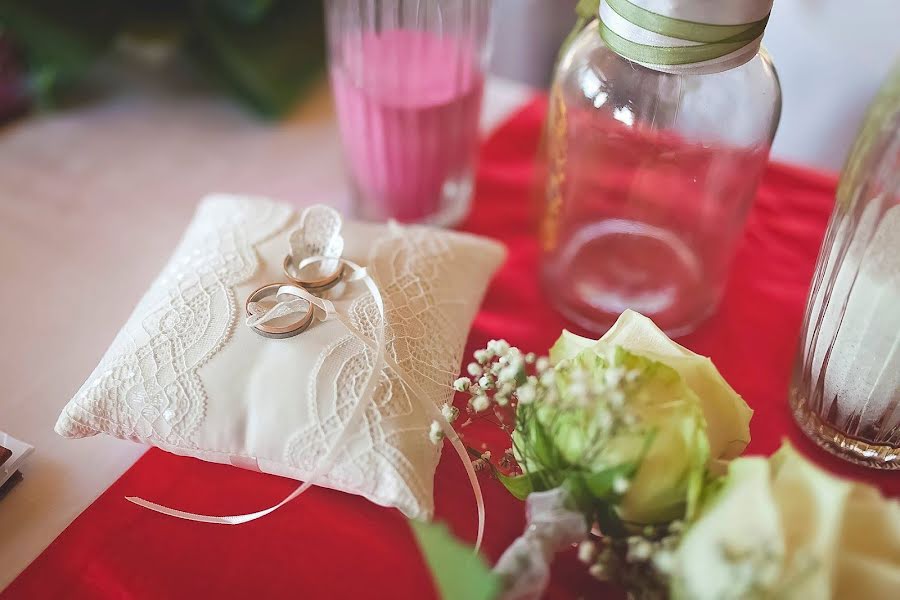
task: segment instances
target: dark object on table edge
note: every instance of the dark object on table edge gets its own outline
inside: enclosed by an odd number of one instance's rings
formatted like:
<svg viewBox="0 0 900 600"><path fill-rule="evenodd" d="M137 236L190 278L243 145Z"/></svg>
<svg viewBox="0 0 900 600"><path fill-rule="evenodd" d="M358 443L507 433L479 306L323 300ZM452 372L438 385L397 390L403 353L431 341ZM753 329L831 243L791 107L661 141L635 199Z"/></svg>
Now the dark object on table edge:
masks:
<svg viewBox="0 0 900 600"><path fill-rule="evenodd" d="M12 451L4 446L0 445L0 467L12 456Z"/></svg>
<svg viewBox="0 0 900 600"><path fill-rule="evenodd" d="M22 481L23 477L21 471L17 471L13 474L12 474L2 486L0 486L0 500L2 500L18 483Z"/></svg>

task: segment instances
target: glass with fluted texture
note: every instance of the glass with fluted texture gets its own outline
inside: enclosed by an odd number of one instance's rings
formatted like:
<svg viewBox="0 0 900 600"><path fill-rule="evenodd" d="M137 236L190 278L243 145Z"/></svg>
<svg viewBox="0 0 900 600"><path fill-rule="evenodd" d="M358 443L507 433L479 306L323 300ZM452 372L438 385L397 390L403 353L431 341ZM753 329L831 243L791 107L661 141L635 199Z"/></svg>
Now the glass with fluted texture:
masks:
<svg viewBox="0 0 900 600"><path fill-rule="evenodd" d="M856 463L879 468L900 468L900 71L899 67L872 107L845 169L838 189L835 209L826 235L811 288L791 394L791 404L797 422L816 443L835 454Z"/></svg>
<svg viewBox="0 0 900 600"><path fill-rule="evenodd" d="M402 222L424 222L440 225L453 225L465 216L470 200L488 48L490 0L326 0L330 61L330 76L357 215L370 220L395 219Z"/></svg>

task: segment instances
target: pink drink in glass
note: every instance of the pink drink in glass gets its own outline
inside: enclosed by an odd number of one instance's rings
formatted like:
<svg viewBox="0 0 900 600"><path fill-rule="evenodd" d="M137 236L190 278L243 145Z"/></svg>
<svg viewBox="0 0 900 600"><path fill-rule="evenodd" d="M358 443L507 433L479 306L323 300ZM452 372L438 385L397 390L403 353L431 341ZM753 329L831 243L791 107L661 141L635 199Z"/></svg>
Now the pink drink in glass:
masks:
<svg viewBox="0 0 900 600"><path fill-rule="evenodd" d="M477 50L465 39L416 30L395 29L378 32L359 32L347 35L335 45L330 72L349 170L362 217L381 220L391 218L406 222L429 222L445 225L461 219L467 209L478 133L478 124L484 81Z"/></svg>

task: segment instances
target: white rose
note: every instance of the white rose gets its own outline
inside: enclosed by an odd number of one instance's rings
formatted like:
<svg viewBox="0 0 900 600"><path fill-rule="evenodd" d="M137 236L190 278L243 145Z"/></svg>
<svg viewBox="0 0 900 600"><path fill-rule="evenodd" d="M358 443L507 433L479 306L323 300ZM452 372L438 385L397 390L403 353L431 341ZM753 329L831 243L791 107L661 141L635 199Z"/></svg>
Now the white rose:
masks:
<svg viewBox="0 0 900 600"><path fill-rule="evenodd" d="M714 461L731 459L740 455L750 441L749 423L753 412L721 375L708 357L701 356L674 342L648 318L631 310L626 310L619 318L615 324L603 337L596 341L564 331L562 336L551 351L550 359L555 364L564 359L573 357L586 348L596 348L600 353L611 347L620 346L633 353L664 364L676 370L699 399L706 423L710 452L710 460Z"/></svg>
<svg viewBox="0 0 900 600"><path fill-rule="evenodd" d="M675 599L716 600L770 598L864 598L868 600L893 600L900 589L900 503L884 499L875 488L832 476L812 464L787 445L769 459L755 457L734 459L719 491L701 508L701 516L690 526L675 555L672 594Z"/></svg>

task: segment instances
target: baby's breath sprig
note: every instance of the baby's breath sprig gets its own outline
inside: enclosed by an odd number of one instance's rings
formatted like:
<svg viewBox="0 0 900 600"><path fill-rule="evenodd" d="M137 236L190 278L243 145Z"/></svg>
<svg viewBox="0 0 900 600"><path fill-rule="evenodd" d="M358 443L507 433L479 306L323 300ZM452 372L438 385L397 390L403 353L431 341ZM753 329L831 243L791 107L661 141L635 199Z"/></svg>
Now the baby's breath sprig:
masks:
<svg viewBox="0 0 900 600"><path fill-rule="evenodd" d="M453 390L468 395L466 406L466 419L457 425L457 429L464 429L476 422L485 421L511 436L515 428L515 416L518 405L533 403L539 396L546 395L539 376L550 368L549 359L525 352L501 339L490 341L485 347L474 352L473 361L466 365L465 371L468 375L460 377L453 382ZM517 471L518 467L513 448L509 447L501 454L496 464L500 471L508 473ZM491 452L480 452L472 450L473 464L477 470L496 469L491 461ZM458 422L460 411L451 405L445 405L442 410L444 417L451 423ZM440 443L444 436L439 424L435 421L431 425L429 437L433 444Z"/></svg>
<svg viewBox="0 0 900 600"><path fill-rule="evenodd" d="M623 537L602 537L593 535L579 545L577 554L580 561L588 566L588 572L596 579L615 582L625 586L637 598L648 600L668 598L668 585L674 564L674 554L681 540L685 527L683 521L676 520L664 525L643 527L639 532Z"/></svg>
<svg viewBox="0 0 900 600"><path fill-rule="evenodd" d="M467 412L471 418L461 425L466 426L478 419L487 419L508 433L512 432L514 426L511 417L519 403L528 403L534 400L537 381L535 374L537 362L546 369L549 362L546 358L538 359L534 353L524 353L504 340L491 340L485 348L475 351L473 356L475 360L467 365L466 370L468 376L459 377L452 385L456 391L468 394Z"/></svg>
<svg viewBox="0 0 900 600"><path fill-rule="evenodd" d="M548 357L525 352L503 340L491 340L485 347L472 353L474 360L465 366L467 375L453 381L453 390L469 395L466 407L467 419L457 426L462 430L479 421L485 421L512 436L512 447L502 455L498 465L504 472L521 471L519 461L529 459L536 450L527 445L518 448L514 434L518 429L519 440L530 439L529 430L538 427L551 429L552 425L536 423L538 406L550 405L562 409L591 407L597 443L586 449L582 462L588 465L609 434L635 426L635 418L630 406L625 401L632 388L638 386L639 372L621 365L615 351L603 359L608 367L598 374L594 366L571 361L560 368L552 366ZM620 495L626 493L628 478L618 477L614 482L613 491ZM436 444L444 437L436 422L431 425L430 438ZM451 423L457 421L460 412L448 404L444 415ZM556 465L561 476L566 465Z"/></svg>

